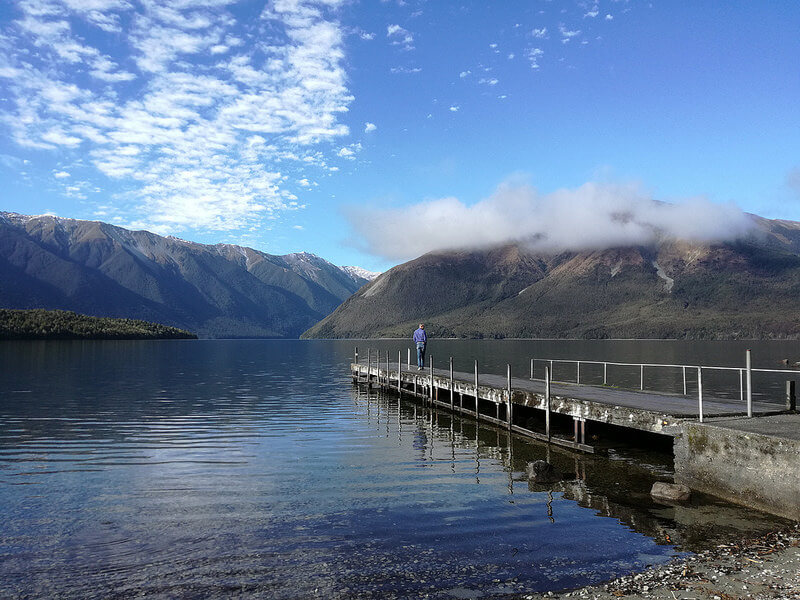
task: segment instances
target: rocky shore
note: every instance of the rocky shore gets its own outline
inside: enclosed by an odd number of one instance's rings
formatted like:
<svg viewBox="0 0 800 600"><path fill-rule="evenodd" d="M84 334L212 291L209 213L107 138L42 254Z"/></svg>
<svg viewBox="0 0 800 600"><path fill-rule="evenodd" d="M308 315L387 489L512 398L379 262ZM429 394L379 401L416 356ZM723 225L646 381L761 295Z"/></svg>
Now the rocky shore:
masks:
<svg viewBox="0 0 800 600"><path fill-rule="evenodd" d="M565 592L528 595L522 597L527 600L574 598L597 600L627 599L682 600L733 600L800 599L800 523L786 529L757 538L724 545L687 557L678 558L669 563L635 575L624 576L605 584Z"/></svg>

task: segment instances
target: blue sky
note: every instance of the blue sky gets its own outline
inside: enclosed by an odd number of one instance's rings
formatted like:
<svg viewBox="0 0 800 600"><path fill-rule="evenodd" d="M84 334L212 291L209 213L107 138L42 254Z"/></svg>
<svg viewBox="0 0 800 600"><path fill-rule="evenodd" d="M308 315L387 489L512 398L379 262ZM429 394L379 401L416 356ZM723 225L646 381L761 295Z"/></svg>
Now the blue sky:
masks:
<svg viewBox="0 0 800 600"><path fill-rule="evenodd" d="M0 3L0 178L2 210L100 220L206 243L241 243L275 254L309 250L334 262L381 270L424 251L487 235L487 243L542 230L556 218L552 231L595 233L593 211L632 210L654 198L684 207L682 211L651 217L676 229L694 214L730 230L738 228L734 207L772 218L800 219L800 6L795 2L638 2L634 0L491 2L292 0L18 0Z"/></svg>

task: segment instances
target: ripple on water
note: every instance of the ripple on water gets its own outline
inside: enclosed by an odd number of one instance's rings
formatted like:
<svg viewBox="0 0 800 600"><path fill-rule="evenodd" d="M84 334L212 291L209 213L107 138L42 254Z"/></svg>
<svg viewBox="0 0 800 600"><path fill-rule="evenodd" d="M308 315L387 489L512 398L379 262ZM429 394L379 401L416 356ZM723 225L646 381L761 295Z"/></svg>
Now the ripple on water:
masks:
<svg viewBox="0 0 800 600"><path fill-rule="evenodd" d="M565 472L586 472L586 476L547 488L529 487L524 475L526 462L545 457L544 447L508 438L506 431L483 427L391 397L355 390L344 374L353 348L338 343L250 341L173 344L64 344L52 355L29 346L0 347L4 368L0 388L26 393L0 395L0 597L75 597L80 598L257 596L274 598L399 597L469 598L496 597L583 585L664 561L677 551L664 540L688 540L724 510L730 531L742 526L739 510L706 502L680 513L627 493L666 473L664 464L615 455L612 461L557 452L552 459ZM769 518L747 515L751 527L771 525ZM41 381L41 372L50 373L58 388Z"/></svg>

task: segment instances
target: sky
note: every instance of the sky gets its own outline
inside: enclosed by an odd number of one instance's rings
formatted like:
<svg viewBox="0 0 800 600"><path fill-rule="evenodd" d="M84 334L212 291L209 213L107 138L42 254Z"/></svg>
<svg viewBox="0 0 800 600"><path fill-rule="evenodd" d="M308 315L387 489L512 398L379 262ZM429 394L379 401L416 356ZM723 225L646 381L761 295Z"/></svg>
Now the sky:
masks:
<svg viewBox="0 0 800 600"><path fill-rule="evenodd" d="M3 0L0 7L0 210L103 221L204 243L233 242L274 254L309 251L335 263L380 271L430 250L534 236L553 248L581 244L641 243L655 227L705 241L743 232L742 212L800 221L800 3L786 0L641 2L633 0L459 2L395 0Z"/></svg>

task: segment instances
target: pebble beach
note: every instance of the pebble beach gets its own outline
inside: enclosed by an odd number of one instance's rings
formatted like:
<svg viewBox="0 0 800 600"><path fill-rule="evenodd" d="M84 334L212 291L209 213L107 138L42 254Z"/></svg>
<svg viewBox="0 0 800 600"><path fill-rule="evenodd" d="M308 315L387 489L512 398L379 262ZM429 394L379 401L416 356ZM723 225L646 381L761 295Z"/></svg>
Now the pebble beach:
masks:
<svg viewBox="0 0 800 600"><path fill-rule="evenodd" d="M522 596L526 600L573 598L600 600L620 599L689 600L752 600L800 599L800 523L789 528L752 539L726 544L686 557L677 558L671 562L634 575L624 576L604 584L564 592Z"/></svg>

